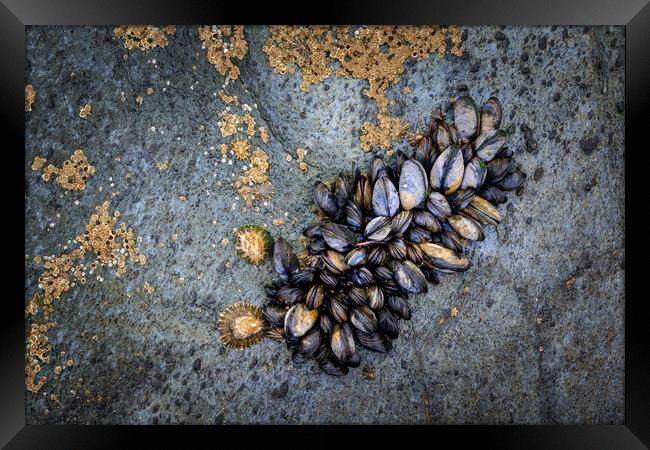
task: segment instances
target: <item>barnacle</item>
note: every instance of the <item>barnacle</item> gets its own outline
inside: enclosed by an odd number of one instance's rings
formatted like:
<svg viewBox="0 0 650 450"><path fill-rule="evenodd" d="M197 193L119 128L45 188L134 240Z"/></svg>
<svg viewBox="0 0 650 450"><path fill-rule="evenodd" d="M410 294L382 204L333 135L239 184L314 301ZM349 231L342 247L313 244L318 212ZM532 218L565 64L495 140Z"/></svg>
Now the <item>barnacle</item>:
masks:
<svg viewBox="0 0 650 450"><path fill-rule="evenodd" d="M244 349L261 341L266 332L267 328L261 309L249 303L242 302L238 302L229 306L219 314L218 328L222 342L229 347Z"/></svg>
<svg viewBox="0 0 650 450"><path fill-rule="evenodd" d="M235 247L237 252L240 257L249 263L255 265L259 264L267 255L272 246L272 241L270 235L267 230L261 227L253 225L246 225L238 228L235 233L236 239L236 243Z"/></svg>

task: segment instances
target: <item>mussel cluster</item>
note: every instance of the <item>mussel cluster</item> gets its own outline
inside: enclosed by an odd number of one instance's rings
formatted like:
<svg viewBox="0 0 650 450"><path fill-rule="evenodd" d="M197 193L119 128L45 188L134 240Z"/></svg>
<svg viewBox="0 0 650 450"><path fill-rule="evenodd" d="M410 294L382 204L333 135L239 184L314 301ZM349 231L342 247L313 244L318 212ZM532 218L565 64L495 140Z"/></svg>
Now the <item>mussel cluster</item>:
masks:
<svg viewBox="0 0 650 450"><path fill-rule="evenodd" d="M512 152L505 146L507 134L499 128L502 120L502 107L497 98L491 98L479 109L471 98L466 96L456 99L453 109L453 123L446 123L442 113L434 110L427 130L410 136L409 142L415 149L411 158L400 150L390 165L376 156L364 173L355 163L351 173L340 174L330 186L316 181L313 190L313 199L318 209L317 218L302 231L308 242L306 263L301 265L291 246L282 238L276 238L274 249L274 267L280 278L264 287L268 300L262 311L270 327L270 335L285 340L295 364L314 358L325 373L341 376L361 363L357 345L379 352L388 352L399 333L399 319L411 319L408 295L427 293L427 282L438 284L438 273L466 271L471 265L463 250L466 242L484 240L483 225L497 225L501 220L496 206L507 201L506 192L519 188L527 176L513 167Z"/></svg>

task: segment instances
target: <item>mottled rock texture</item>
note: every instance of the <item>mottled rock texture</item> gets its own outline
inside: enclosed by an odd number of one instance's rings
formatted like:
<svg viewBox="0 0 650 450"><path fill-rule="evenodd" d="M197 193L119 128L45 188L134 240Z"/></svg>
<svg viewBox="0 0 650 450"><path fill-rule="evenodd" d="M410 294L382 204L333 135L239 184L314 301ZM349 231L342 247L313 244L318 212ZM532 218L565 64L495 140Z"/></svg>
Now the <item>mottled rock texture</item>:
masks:
<svg viewBox="0 0 650 450"><path fill-rule="evenodd" d="M377 379L367 383L358 368L342 379L323 375L312 362L294 367L284 346L268 339L244 351L224 348L215 329L218 312L238 299L263 304L263 283L273 275L269 261L251 267L235 254L233 228L250 223L267 224L270 232L298 244L301 227L311 219L311 186L316 179L329 179L356 160L371 159L359 146L359 130L363 121L374 121L377 106L362 94L366 81L330 77L304 94L299 72L289 77L273 73L261 48L269 34L268 27L246 27L249 54L238 64L242 74L225 89L253 108L257 124L270 130L270 142L251 141L269 152L270 178L277 192L269 205L243 211L230 182L241 173L241 162L223 163L217 146L224 142L216 122L225 105L216 93L225 80L206 59L195 27L180 26L166 47L145 51L124 49L108 27L28 27L26 81L37 90L31 112L26 113L25 200L26 303L36 291L41 269L31 261L35 255L60 254L65 243L80 233L95 207L106 200L143 239L139 246L148 259L118 279L108 267L99 270L104 282L93 276L61 297L51 318L58 323L49 332L54 362L43 369L49 380L39 394L26 393L28 423L148 424L153 423L499 423L624 423L624 115L624 31L622 27L465 27L464 56L434 56L408 63L399 83L388 88L389 114L405 117L413 130L422 126L432 108L445 108L452 96L466 90L480 103L495 94L502 101L516 159L529 177L525 193L501 208L503 223L468 250L474 267L464 274L444 275L427 296L413 297L413 320L402 323L402 332L388 356L362 351L363 365L375 366ZM80 147L96 170L83 191L66 193L55 182L46 183L30 168L35 155L58 165ZM307 148L308 173L299 171L294 157L298 147ZM76 363L55 379L53 367L71 356ZM78 108L90 102L92 115L81 120ZM146 281L156 289L152 296L141 290ZM272 225L274 218L284 218L284 225ZM168 159L167 172L156 166ZM405 139L394 147L406 149Z"/></svg>

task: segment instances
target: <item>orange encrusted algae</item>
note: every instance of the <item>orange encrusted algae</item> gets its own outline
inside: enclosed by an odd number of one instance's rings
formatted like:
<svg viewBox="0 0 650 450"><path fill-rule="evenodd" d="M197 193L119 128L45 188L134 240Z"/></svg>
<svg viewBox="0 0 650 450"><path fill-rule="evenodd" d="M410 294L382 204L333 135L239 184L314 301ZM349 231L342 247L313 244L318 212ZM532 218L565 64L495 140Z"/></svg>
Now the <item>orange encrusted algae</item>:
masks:
<svg viewBox="0 0 650 450"><path fill-rule="evenodd" d="M242 60L248 51L248 45L244 36L244 27L240 25L222 25L220 26L214 25L212 26L199 26L198 31L199 37L207 51L207 59L217 70L222 75L226 75L231 79L237 79L240 73L239 69L233 60L236 59Z"/></svg>
<svg viewBox="0 0 650 450"><path fill-rule="evenodd" d="M363 151L369 151L375 144L388 151L396 135L387 123L388 100L384 92L390 85L398 82L404 71L405 62L409 59L421 59L436 53L441 56L447 51L447 36L452 43L450 53L456 56L462 55L461 42L462 30L455 26L365 26L361 27L339 26L272 26L270 36L263 48L274 71L283 74L293 74L297 66L302 72L302 91L308 91L311 85L321 82L332 74L341 77L367 80L370 86L362 92L377 103L379 124L365 123L366 134L362 141ZM383 125L380 118L383 114Z"/></svg>
<svg viewBox="0 0 650 450"><path fill-rule="evenodd" d="M89 164L82 149L77 149L63 164L61 169L51 164L47 167L42 175L44 181L49 182L52 175L56 175L56 182L63 188L67 190L84 190L89 177L95 173L95 167Z"/></svg>
<svg viewBox="0 0 650 450"><path fill-rule="evenodd" d="M113 29L115 36L123 40L124 47L128 49L140 48L142 50L160 47L166 47L168 43L167 35L175 35L176 31L176 26L170 25L162 28L155 26L119 26Z"/></svg>

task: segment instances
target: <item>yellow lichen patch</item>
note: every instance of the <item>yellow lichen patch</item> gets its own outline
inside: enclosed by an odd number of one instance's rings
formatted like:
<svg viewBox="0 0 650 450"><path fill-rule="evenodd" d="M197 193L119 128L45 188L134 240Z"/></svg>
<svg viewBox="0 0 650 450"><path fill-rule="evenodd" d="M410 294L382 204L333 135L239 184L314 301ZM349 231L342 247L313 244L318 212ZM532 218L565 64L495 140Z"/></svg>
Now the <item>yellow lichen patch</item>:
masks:
<svg viewBox="0 0 650 450"><path fill-rule="evenodd" d="M258 129L260 136L261 139L266 145L269 141L269 135L267 129L264 127L259 127Z"/></svg>
<svg viewBox="0 0 650 450"><path fill-rule="evenodd" d="M165 171L169 169L169 162L170 161L166 160L156 164L158 169L161 171Z"/></svg>
<svg viewBox="0 0 650 450"><path fill-rule="evenodd" d="M34 85L29 84L25 86L25 112L31 112L32 110L32 105L35 99L36 92L33 86Z"/></svg>
<svg viewBox="0 0 650 450"><path fill-rule="evenodd" d="M44 181L49 182L52 175L56 175L56 182L63 188L67 190L84 190L89 177L95 173L95 167L88 164L86 157L81 149L77 149L69 159L64 162L60 169L50 163L42 175Z"/></svg>
<svg viewBox="0 0 650 450"><path fill-rule="evenodd" d="M236 241L235 247L238 255L247 262L253 265L258 265L266 256L269 252L271 241L269 233L264 228L257 226L246 226L238 228L235 233Z"/></svg>
<svg viewBox="0 0 650 450"><path fill-rule="evenodd" d="M89 104L87 104L82 107L80 107L80 109L79 116L84 119L88 118L91 114L92 110L92 106Z"/></svg>
<svg viewBox="0 0 650 450"><path fill-rule="evenodd" d="M230 104L239 105L239 101L237 96L233 95L233 96L226 95L223 89L218 91L218 93L221 98L226 104Z"/></svg>
<svg viewBox="0 0 650 450"><path fill-rule="evenodd" d="M379 114L386 118L388 103L385 92L390 85L398 82L404 71L405 62L409 59L422 59L432 54L444 55L447 50L446 38L450 37L452 44L450 53L456 56L462 55L461 43L462 29L454 26L375 26L361 27L339 26L272 26L270 36L263 48L274 71L283 74L294 74L296 66L302 70L302 91L308 91L311 85L321 82L333 73L340 77L367 80L370 86L363 91L365 95L376 102ZM364 149L377 145L387 150L391 147L390 141L394 134L372 133L362 141ZM386 128L380 123L376 128L381 129ZM339 66L334 73L334 62Z"/></svg>
<svg viewBox="0 0 650 450"><path fill-rule="evenodd" d="M250 145L249 141L245 139L239 139L231 142L232 150L238 160L246 160L251 156Z"/></svg>
<svg viewBox="0 0 650 450"><path fill-rule="evenodd" d="M40 157L39 158L38 156L34 158L31 168L34 171L41 171L44 166L46 162L46 158Z"/></svg>
<svg viewBox="0 0 650 450"><path fill-rule="evenodd" d="M27 319L41 313L42 319L47 320L54 308L54 302L73 287L72 276L78 281L85 280L86 273L93 273L100 265L113 267L118 277L127 271L126 262L128 258L141 264L146 262L145 256L140 254L136 244L137 239L132 229L122 221L116 229L119 212L115 211L111 216L108 211L109 203L105 201L90 218L85 228L85 233L78 235L74 242L80 246L58 256L48 256L40 258L44 263L44 271L38 279L39 292L35 293L25 309ZM27 360L26 381L28 389L36 393L44 381L44 376L39 382L35 382L35 376L40 370L39 362L45 364L49 363L49 348L46 333L52 325L40 325L33 323L31 327L32 331L27 341L26 356ZM90 252L95 258L88 266L84 262ZM104 280L99 275L98 280ZM72 364L69 359L68 367Z"/></svg>
<svg viewBox="0 0 650 450"><path fill-rule="evenodd" d="M200 26L198 29L199 37L207 51L207 59L217 70L222 75L226 75L231 79L237 79L240 73L239 69L233 61L235 59L242 60L248 51L248 46L244 36L244 27L228 25L218 26L215 25L211 26Z"/></svg>
<svg viewBox="0 0 650 450"><path fill-rule="evenodd" d="M130 50L135 48L139 48L143 50L159 47L165 47L168 43L167 35L175 35L176 31L176 26L169 25L163 28L152 26L120 26L113 29L115 36L123 40L124 47Z"/></svg>
<svg viewBox="0 0 650 450"><path fill-rule="evenodd" d="M218 328L222 342L228 347L244 349L261 341L265 334L267 329L267 324L263 316L261 309L251 304L239 302L228 307L219 315Z"/></svg>
<svg viewBox="0 0 650 450"><path fill-rule="evenodd" d="M403 119L382 114L378 114L378 126L367 122L362 125L361 148L366 152L371 150L376 144L383 149L391 149L391 141L395 141L401 138L408 129L408 125Z"/></svg>

